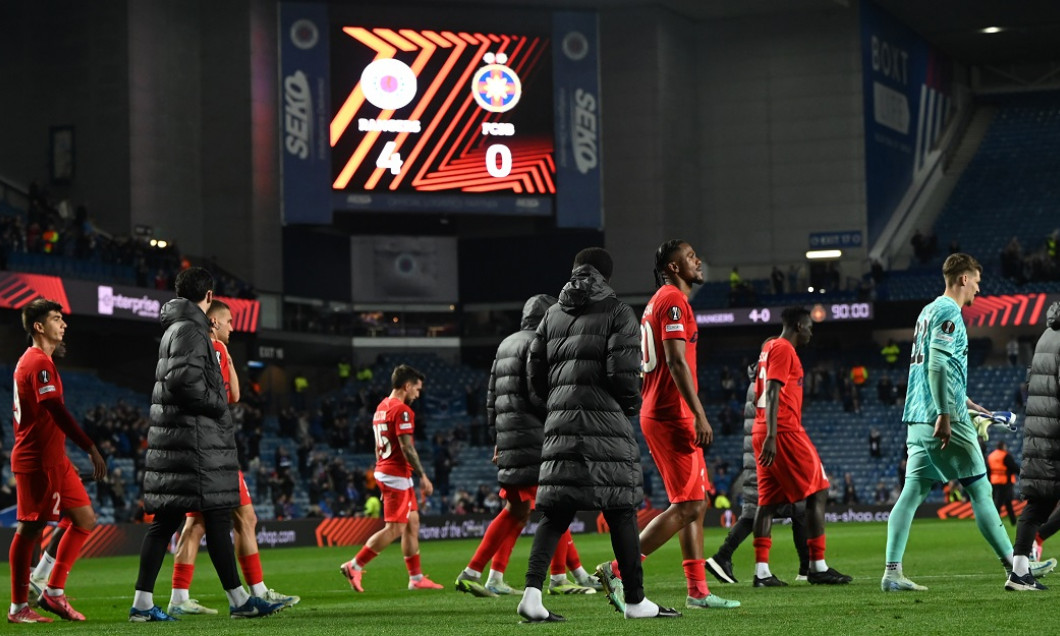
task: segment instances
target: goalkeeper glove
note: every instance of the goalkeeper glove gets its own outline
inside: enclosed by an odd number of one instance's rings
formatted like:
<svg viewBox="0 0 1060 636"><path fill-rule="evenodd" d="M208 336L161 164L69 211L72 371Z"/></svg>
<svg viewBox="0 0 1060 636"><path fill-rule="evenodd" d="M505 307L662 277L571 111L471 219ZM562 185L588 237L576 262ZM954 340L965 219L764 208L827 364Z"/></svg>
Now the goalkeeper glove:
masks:
<svg viewBox="0 0 1060 636"><path fill-rule="evenodd" d="M991 413L984 413L976 411L971 411L972 420L973 424L976 428L978 436L985 442L989 439L989 429L992 427L1000 427L1012 432L1017 431L1016 420L1016 414L1009 411L995 411Z"/></svg>

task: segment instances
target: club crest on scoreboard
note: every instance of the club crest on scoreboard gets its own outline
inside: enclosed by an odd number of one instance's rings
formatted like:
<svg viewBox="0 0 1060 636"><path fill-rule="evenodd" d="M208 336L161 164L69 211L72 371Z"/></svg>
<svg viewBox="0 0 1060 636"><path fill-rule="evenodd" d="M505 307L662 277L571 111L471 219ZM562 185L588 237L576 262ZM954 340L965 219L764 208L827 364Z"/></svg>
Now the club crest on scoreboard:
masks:
<svg viewBox="0 0 1060 636"><path fill-rule="evenodd" d="M506 65L508 59L506 54L502 53L497 54L487 53L482 57L485 65L475 71L471 84L472 88L472 95L477 104L484 110L495 113L507 112L516 106L521 96L522 86L518 75L512 68Z"/></svg>

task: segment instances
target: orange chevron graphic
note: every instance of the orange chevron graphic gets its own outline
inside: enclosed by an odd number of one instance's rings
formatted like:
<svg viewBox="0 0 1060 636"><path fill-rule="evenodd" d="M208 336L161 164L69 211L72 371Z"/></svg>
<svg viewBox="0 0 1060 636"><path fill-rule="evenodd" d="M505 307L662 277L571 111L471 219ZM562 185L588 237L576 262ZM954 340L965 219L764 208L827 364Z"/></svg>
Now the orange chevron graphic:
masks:
<svg viewBox="0 0 1060 636"><path fill-rule="evenodd" d="M370 536L386 525L381 519L360 517L354 518L339 518L325 519L318 525L315 532L318 546L323 547L359 545L364 543Z"/></svg>
<svg viewBox="0 0 1060 636"><path fill-rule="evenodd" d="M950 519L954 518L961 519L965 519L974 518L971 502L952 502L943 506L938 510L937 514L940 519ZM1027 503L1023 501L1013 500L1013 508L1017 515L1021 514L1023 509ZM1002 511L1002 517L1007 516L1007 512Z"/></svg>
<svg viewBox="0 0 1060 636"><path fill-rule="evenodd" d="M420 82L410 111L401 110L402 121L417 122L423 127L417 132L360 131L354 119L367 118L380 122L396 118L393 110L373 111L366 101L358 78L332 119L329 133L337 161L333 189L342 190L351 187L367 190L463 191L468 192L507 191L519 193L556 193L554 143L549 132L535 129L528 138L516 129L514 137L483 134L483 123L505 124L512 120L508 113L491 113L478 106L470 94L470 79L483 64L484 53L504 54L512 70L521 78L524 87L532 86L535 78L541 86L547 86L549 38L485 33L355 27L342 27L342 32L373 55L373 60L392 58L405 62ZM504 179L487 176L486 149L495 143L509 147L512 170ZM382 142L388 141L387 152L400 158L401 167L397 174L375 164L382 159Z"/></svg>

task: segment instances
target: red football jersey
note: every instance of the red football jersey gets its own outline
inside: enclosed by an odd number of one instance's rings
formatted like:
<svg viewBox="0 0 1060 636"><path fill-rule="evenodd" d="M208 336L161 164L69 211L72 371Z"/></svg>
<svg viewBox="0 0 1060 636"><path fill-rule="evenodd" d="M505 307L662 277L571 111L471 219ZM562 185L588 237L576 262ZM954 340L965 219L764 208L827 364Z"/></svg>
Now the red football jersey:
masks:
<svg viewBox="0 0 1060 636"><path fill-rule="evenodd" d="M413 470L402 450L398 439L398 435L412 435L414 431L414 413L404 401L387 396L379 405L373 417L373 429L376 442L376 470L384 474L401 477L411 477Z"/></svg>
<svg viewBox="0 0 1060 636"><path fill-rule="evenodd" d="M61 465L67 460L65 449L66 436L56 424L52 416L41 404L46 400L63 400L63 388L53 360L39 348L29 347L19 359L14 373L13 414L15 441L11 454L12 471L26 473Z"/></svg>
<svg viewBox="0 0 1060 636"><path fill-rule="evenodd" d="M211 340L212 344L215 350L216 358L219 365L226 393L227 399L229 403L233 403L230 382L230 362L226 347L219 340Z"/></svg>
<svg viewBox="0 0 1060 636"><path fill-rule="evenodd" d="M756 412L754 425L754 430L766 430L765 394L767 380L777 380L783 384L780 390L777 417L777 431L794 431L802 429L801 420L801 412L803 400L803 385L804 377L803 368L794 347L787 339L775 338L766 343L761 351L755 383Z"/></svg>
<svg viewBox="0 0 1060 636"><path fill-rule="evenodd" d="M663 341L673 339L685 340L685 357L692 373L693 385L698 393L698 381L696 371L696 345L698 338L698 327L687 297L674 285L663 285L655 294L645 308L641 324L643 382L642 387L642 415L658 420L693 419L693 412L680 394L666 363Z"/></svg>

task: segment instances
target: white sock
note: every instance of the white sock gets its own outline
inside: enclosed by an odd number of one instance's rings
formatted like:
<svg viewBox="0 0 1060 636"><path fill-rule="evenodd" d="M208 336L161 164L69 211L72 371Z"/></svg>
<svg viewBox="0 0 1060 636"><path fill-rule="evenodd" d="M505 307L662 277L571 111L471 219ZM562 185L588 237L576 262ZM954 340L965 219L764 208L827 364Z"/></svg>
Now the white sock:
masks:
<svg viewBox="0 0 1060 636"><path fill-rule="evenodd" d="M518 606L518 613L525 618L533 620L537 620L547 618L549 611L543 606L542 599L542 592L539 588L527 587Z"/></svg>
<svg viewBox="0 0 1060 636"><path fill-rule="evenodd" d="M356 561L356 557L349 562L352 564L353 569L357 570L361 570L364 568Z"/></svg>
<svg viewBox="0 0 1060 636"><path fill-rule="evenodd" d="M246 590L241 586L229 590L225 590L225 593L228 599L230 606L237 608L246 604L250 597Z"/></svg>
<svg viewBox="0 0 1060 636"><path fill-rule="evenodd" d="M1008 554L1000 559L1004 567L1011 569L1013 564L1013 553L1009 552Z"/></svg>
<svg viewBox="0 0 1060 636"><path fill-rule="evenodd" d="M32 576L38 579L48 579L52 571L55 561L55 557L43 551L41 559L33 571Z"/></svg>
<svg viewBox="0 0 1060 636"><path fill-rule="evenodd" d="M1029 566L1029 559L1027 556L1019 555L1014 556L1012 565L1013 573L1019 576L1025 576L1030 573Z"/></svg>
<svg viewBox="0 0 1060 636"><path fill-rule="evenodd" d="M768 562L756 562L755 567L755 576L760 579L768 578L772 576L769 566Z"/></svg>
<svg viewBox="0 0 1060 636"><path fill-rule="evenodd" d="M564 574L552 575L550 576L550 580L552 585L562 585L568 583L566 573L562 573Z"/></svg>
<svg viewBox="0 0 1060 636"><path fill-rule="evenodd" d="M463 572L472 578L477 579L481 579L481 572L474 570L469 567L466 567ZM492 569L491 572L492 574Z"/></svg>
<svg viewBox="0 0 1060 636"><path fill-rule="evenodd" d="M901 563L887 563L885 566L885 577L890 578L901 578L903 575L903 569Z"/></svg>
<svg viewBox="0 0 1060 636"><path fill-rule="evenodd" d="M659 606L646 598L640 602L635 604L627 603L624 614L625 618L644 618L655 617L659 612Z"/></svg>
<svg viewBox="0 0 1060 636"><path fill-rule="evenodd" d="M259 597L264 597L268 590L266 586L263 581L258 583L251 585L251 595Z"/></svg>
<svg viewBox="0 0 1060 636"><path fill-rule="evenodd" d="M144 611L149 610L154 606L153 593L144 591L136 590L134 596L133 607L138 610Z"/></svg>
<svg viewBox="0 0 1060 636"><path fill-rule="evenodd" d="M176 605L182 603L190 599L188 589L173 588L171 592L171 596L170 605Z"/></svg>
<svg viewBox="0 0 1060 636"><path fill-rule="evenodd" d="M493 569L490 569L488 577L488 582L499 583L503 582L504 578L504 573L497 571Z"/></svg>
<svg viewBox="0 0 1060 636"><path fill-rule="evenodd" d="M825 559L818 560L812 561L810 565L811 571L816 572L824 572L828 570L828 568Z"/></svg>
<svg viewBox="0 0 1060 636"><path fill-rule="evenodd" d="M27 603L11 603L10 605L9 614L13 615L20 611L28 605Z"/></svg>
<svg viewBox="0 0 1060 636"><path fill-rule="evenodd" d="M409 580L412 581L418 581L423 580L424 576L421 572L421 574L414 575L410 575Z"/></svg>
<svg viewBox="0 0 1060 636"><path fill-rule="evenodd" d="M589 577L589 573L581 566L579 566L572 571L577 581L584 581Z"/></svg>
<svg viewBox="0 0 1060 636"><path fill-rule="evenodd" d="M54 588L48 587L44 590L46 594L51 597L56 597L61 596L65 593L63 588Z"/></svg>

